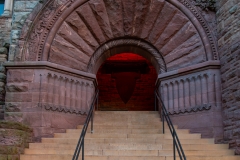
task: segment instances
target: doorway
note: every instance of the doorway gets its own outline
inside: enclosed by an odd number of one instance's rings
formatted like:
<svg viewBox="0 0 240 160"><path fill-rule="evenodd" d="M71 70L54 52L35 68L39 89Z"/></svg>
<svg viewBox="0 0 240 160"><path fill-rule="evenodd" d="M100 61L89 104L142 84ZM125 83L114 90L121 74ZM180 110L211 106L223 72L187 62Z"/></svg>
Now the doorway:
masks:
<svg viewBox="0 0 240 160"><path fill-rule="evenodd" d="M154 67L148 60L141 56L133 53L121 53L110 57L102 64L97 73L97 78L99 90L99 105L98 110L111 111L154 111L154 94L155 84L157 77L157 73Z"/></svg>

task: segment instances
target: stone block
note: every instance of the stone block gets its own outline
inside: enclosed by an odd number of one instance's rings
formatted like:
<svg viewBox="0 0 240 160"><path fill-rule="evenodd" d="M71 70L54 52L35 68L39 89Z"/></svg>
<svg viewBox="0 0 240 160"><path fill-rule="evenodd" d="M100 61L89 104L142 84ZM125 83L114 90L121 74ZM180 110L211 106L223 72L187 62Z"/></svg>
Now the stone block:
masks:
<svg viewBox="0 0 240 160"><path fill-rule="evenodd" d="M6 86L8 92L27 92L29 89L29 84L25 83L8 83Z"/></svg>
<svg viewBox="0 0 240 160"><path fill-rule="evenodd" d="M17 69L11 70L12 69L8 70L7 74L8 78L7 81L8 83L12 83L17 82L17 83L22 82L32 82L33 80L34 74L34 70L28 69Z"/></svg>
<svg viewBox="0 0 240 160"><path fill-rule="evenodd" d="M6 95L6 102L32 102L32 94L30 93L20 93L16 92L18 93L12 92L7 92Z"/></svg>
<svg viewBox="0 0 240 160"><path fill-rule="evenodd" d="M8 53L8 52L7 48L3 47L0 47L0 55L7 55Z"/></svg>

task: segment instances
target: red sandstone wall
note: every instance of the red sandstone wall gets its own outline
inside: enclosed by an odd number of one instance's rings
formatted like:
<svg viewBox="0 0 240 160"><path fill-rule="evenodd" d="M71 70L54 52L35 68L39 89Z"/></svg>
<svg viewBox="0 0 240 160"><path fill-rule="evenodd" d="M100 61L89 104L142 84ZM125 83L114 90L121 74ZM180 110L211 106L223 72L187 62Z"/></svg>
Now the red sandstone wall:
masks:
<svg viewBox="0 0 240 160"><path fill-rule="evenodd" d="M223 113L224 119L223 123L224 127L224 140L230 143L230 148L236 148L236 154L240 154L240 68L240 40L239 42L240 34L240 24L239 26L240 18L240 1L226 0L217 0L218 8L217 14L218 24L218 36L219 54L221 63L221 67L222 93Z"/></svg>
<svg viewBox="0 0 240 160"><path fill-rule="evenodd" d="M101 73L101 69L98 71L97 78L99 86L98 86L100 91L99 98L99 110L154 110L154 93L155 83L157 76L155 69L148 61L150 72L147 74L141 74L140 78L136 81L136 84L135 89L129 101L125 104L120 97L117 90L115 80L112 76L111 74L105 74ZM120 60L124 61L131 60L147 60L140 56L133 54L121 54L114 56L107 60Z"/></svg>

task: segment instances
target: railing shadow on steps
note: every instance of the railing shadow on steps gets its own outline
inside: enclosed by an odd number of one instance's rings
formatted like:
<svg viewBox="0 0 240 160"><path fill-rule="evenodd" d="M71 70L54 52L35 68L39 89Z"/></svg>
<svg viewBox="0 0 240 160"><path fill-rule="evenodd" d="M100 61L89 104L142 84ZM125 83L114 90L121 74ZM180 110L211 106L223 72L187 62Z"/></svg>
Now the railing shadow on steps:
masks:
<svg viewBox="0 0 240 160"><path fill-rule="evenodd" d="M162 123L163 123L162 125L163 129L162 127L163 135L165 132L165 128L164 121L166 120L167 123L171 134L173 139L173 156L174 160L176 160L176 148L180 159L181 160L186 160L186 157L182 147L179 139L173 125L168 113L168 112L163 102L161 96L160 98L159 94L157 90L155 90L155 109L156 111L158 106L160 108L158 108L161 115Z"/></svg>
<svg viewBox="0 0 240 160"><path fill-rule="evenodd" d="M80 156L81 148L82 150L82 160L84 160L84 141L85 137L88 127L90 120L91 122L91 133L93 133L93 123L94 109L96 104L98 107L98 100L99 90L96 90L95 95L91 104L89 111L87 115L87 117L83 126L81 134L76 147L72 160L78 160L79 154Z"/></svg>

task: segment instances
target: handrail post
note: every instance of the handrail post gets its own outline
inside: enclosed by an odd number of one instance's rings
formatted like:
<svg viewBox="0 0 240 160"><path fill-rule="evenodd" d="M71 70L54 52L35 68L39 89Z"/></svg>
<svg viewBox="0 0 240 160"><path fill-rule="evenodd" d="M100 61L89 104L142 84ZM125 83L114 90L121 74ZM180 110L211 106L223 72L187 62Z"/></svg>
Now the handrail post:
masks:
<svg viewBox="0 0 240 160"><path fill-rule="evenodd" d="M91 133L93 133L93 123L96 104L98 96L99 90L96 90L96 92L94 98L92 102L86 118L85 122L83 126L82 131L79 138L72 160L78 160L79 155L80 157L80 153L82 150L82 160L84 160L84 145L85 141L84 143L86 133L90 122L91 120Z"/></svg>
<svg viewBox="0 0 240 160"><path fill-rule="evenodd" d="M83 137L82 146L82 160L84 160L84 139ZM85 137L85 136L84 135L84 137Z"/></svg>
<svg viewBox="0 0 240 160"><path fill-rule="evenodd" d="M97 104L97 111L98 109L98 97L99 99L98 95L96 100L97 102L96 101Z"/></svg>
<svg viewBox="0 0 240 160"><path fill-rule="evenodd" d="M176 145L175 142L175 131L173 131L173 136L172 134L173 138L173 152L174 160L176 160L175 146Z"/></svg>
<svg viewBox="0 0 240 160"><path fill-rule="evenodd" d="M157 100L155 93L154 95L154 102L155 112L157 107L156 104L157 106L156 98Z"/></svg>
<svg viewBox="0 0 240 160"><path fill-rule="evenodd" d="M164 119L164 115L165 117L164 113L163 108L161 112L162 112L162 124L163 130L163 134L165 134L165 130Z"/></svg>
<svg viewBox="0 0 240 160"><path fill-rule="evenodd" d="M161 113L160 113L162 116L162 124L163 122L162 126L163 134L165 133L165 122L163 121L166 121L172 136L173 140L173 159L176 160L176 149L181 160L185 160L187 159L184 152L178 137L175 129L174 128L174 127L170 118L167 110L162 99L159 95L157 91L155 89L156 102L154 103L160 103L161 107Z"/></svg>
<svg viewBox="0 0 240 160"><path fill-rule="evenodd" d="M91 115L92 113L91 118L91 133L93 133L93 117L94 115L92 111Z"/></svg>

